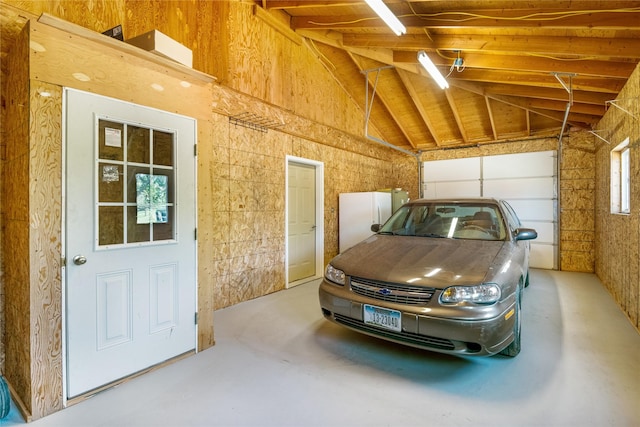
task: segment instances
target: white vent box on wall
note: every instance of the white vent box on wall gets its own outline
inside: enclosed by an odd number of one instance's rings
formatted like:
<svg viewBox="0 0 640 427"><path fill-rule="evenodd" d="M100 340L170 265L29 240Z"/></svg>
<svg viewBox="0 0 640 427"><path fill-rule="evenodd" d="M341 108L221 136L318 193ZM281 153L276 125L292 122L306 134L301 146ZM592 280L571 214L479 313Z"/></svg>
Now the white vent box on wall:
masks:
<svg viewBox="0 0 640 427"><path fill-rule="evenodd" d="M175 61L189 67L192 67L192 51L183 45L157 30L152 31L142 34L130 39L126 40L126 43L133 45L158 55Z"/></svg>

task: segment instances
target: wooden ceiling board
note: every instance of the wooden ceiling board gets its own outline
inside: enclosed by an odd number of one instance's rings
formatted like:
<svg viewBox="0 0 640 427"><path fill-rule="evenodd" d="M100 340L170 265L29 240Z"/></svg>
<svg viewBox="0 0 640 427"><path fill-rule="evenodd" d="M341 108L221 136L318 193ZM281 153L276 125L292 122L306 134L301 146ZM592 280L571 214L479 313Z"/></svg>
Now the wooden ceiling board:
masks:
<svg viewBox="0 0 640 427"><path fill-rule="evenodd" d="M496 132L500 138L511 139L516 136L529 137L527 121L528 120L526 111L516 107L492 100L490 102L492 113L500 119L495 121Z"/></svg>
<svg viewBox="0 0 640 427"><path fill-rule="evenodd" d="M550 135L557 134L559 125L557 121L548 118L537 114L529 114L530 125L532 130L532 136L539 135Z"/></svg>
<svg viewBox="0 0 640 427"><path fill-rule="evenodd" d="M493 139L493 131L485 99L483 96L464 90L453 87L450 90L452 97L461 117L461 122L460 126L463 128L466 135L466 142L473 141L489 141Z"/></svg>
<svg viewBox="0 0 640 427"><path fill-rule="evenodd" d="M408 77L415 89L415 92L418 98L414 100L429 117L433 128L433 132L434 139L438 145L447 145L464 140L458 127L450 104L445 93L434 83L430 77L416 74Z"/></svg>

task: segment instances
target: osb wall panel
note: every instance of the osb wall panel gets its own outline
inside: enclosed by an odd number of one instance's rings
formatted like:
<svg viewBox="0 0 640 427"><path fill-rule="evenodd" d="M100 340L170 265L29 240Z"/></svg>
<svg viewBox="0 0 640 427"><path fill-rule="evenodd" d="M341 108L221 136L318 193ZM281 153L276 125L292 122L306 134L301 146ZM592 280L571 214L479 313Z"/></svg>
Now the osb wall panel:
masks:
<svg viewBox="0 0 640 427"><path fill-rule="evenodd" d="M633 324L640 332L640 68L638 66L617 98L617 104L629 112L629 114L611 105L597 127L600 135L606 139L608 143L597 139L596 166L596 185L595 272ZM629 215L611 214L610 209L610 152L628 136L630 140L630 150L631 198L630 202L631 210Z"/></svg>
<svg viewBox="0 0 640 427"><path fill-rule="evenodd" d="M73 23L101 32L120 24L125 20L125 10L123 6L124 0L96 0L92 1L74 0L51 0L45 1L35 0L2 0L2 2L34 14L38 16L43 13L47 13Z"/></svg>
<svg viewBox="0 0 640 427"><path fill-rule="evenodd" d="M286 156L290 155L324 163L325 244L324 255L325 262L337 254L338 220L338 196L340 192L366 191L399 186L398 182L417 182L417 168L409 169L410 178L396 171L392 161L373 158L357 152L360 139L344 136L340 147L319 143L299 136L276 130L270 130L265 133L234 125L223 115L214 113L212 117L214 141L208 163L204 167L207 171L207 181L199 184L212 187L215 197L207 202L211 208L204 233L213 241L213 249L206 271L214 277L213 306L218 309L285 288L285 208L286 188L285 184ZM321 125L310 123L311 134L323 133ZM224 90L218 88L216 92L223 98ZM394 152L388 152L388 157L394 158Z"/></svg>
<svg viewBox="0 0 640 427"><path fill-rule="evenodd" d="M2 92L4 113L3 130L4 140L6 144L2 183L3 202L2 207L2 255L11 253L11 262L4 262L3 289L4 316L3 321L5 347L3 372L9 383L19 392L18 399L28 402L32 392L30 362L30 296L29 281L29 206L29 87L28 78L29 38L28 28L21 32L4 64L8 72L2 86ZM10 253L4 248L11 248Z"/></svg>
<svg viewBox="0 0 640 427"><path fill-rule="evenodd" d="M594 272L595 253L595 150L592 134L583 131L572 133L562 141L559 170L560 188L560 269L566 271Z"/></svg>
<svg viewBox="0 0 640 427"><path fill-rule="evenodd" d="M557 138L545 138L541 139L536 139L524 140L517 142L512 142L505 144L481 144L471 147L457 149L425 151L421 155L421 161L439 160L474 157L519 153L553 150L557 150L558 146L558 142Z"/></svg>
<svg viewBox="0 0 640 427"><path fill-rule="evenodd" d="M44 48L32 52L31 75L33 79L49 82L110 97L196 118L202 118L210 99L209 84L187 74L175 75L160 64L150 63L143 58L133 57L125 54L115 46L98 44L81 36L70 34L53 27L31 21L31 40ZM78 73L87 77L82 79L74 78ZM182 85L183 81L190 85Z"/></svg>
<svg viewBox="0 0 640 427"><path fill-rule="evenodd" d="M31 365L32 395L30 401L31 415L36 419L62 409L62 319L61 246L62 188L61 179L62 149L62 90L58 86L32 81L30 93L30 114L29 193L29 253L31 324ZM49 93L48 97L40 96L41 91Z"/></svg>

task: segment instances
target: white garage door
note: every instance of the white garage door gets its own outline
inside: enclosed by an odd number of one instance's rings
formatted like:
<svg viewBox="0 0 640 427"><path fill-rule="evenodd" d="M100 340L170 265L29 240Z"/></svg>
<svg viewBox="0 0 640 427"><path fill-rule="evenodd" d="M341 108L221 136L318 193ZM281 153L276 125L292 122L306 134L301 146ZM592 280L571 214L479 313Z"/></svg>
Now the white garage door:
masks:
<svg viewBox="0 0 640 427"><path fill-rule="evenodd" d="M457 159L424 162L423 193L425 198L448 197L460 198L465 197L493 197L507 200L517 212L524 226L536 229L539 237L532 242L530 266L538 268L557 269L557 198L557 156L556 151L537 152Z"/></svg>

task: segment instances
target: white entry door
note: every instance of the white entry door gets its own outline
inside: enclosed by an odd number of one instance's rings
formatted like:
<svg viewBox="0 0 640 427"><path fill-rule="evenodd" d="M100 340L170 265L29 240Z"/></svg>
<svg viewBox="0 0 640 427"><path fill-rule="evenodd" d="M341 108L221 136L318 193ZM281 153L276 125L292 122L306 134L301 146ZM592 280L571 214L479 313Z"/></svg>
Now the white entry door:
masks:
<svg viewBox="0 0 640 427"><path fill-rule="evenodd" d="M291 162L288 165L288 249L289 283L315 276L316 272L316 178L315 166Z"/></svg>
<svg viewBox="0 0 640 427"><path fill-rule="evenodd" d="M194 349L196 342L196 240L195 157L196 123L193 119L79 91L66 90L65 129L66 206L65 267L66 288L67 396L74 397Z"/></svg>

